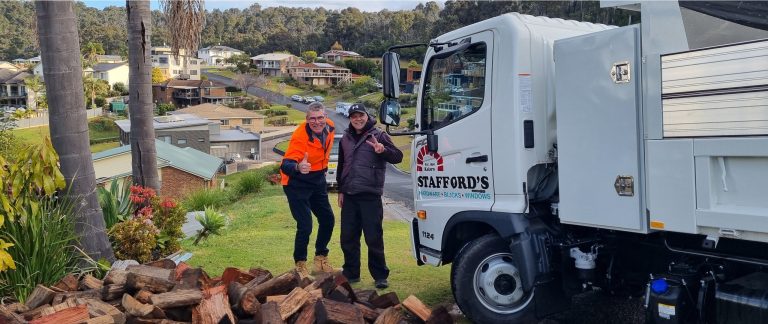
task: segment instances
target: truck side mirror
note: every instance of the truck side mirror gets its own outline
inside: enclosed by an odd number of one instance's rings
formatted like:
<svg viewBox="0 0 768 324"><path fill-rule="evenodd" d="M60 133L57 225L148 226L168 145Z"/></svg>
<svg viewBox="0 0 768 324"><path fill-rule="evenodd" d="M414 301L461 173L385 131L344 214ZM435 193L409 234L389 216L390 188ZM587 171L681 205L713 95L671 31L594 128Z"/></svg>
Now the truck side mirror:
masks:
<svg viewBox="0 0 768 324"><path fill-rule="evenodd" d="M399 58L399 54L392 52L385 52L382 58L382 71L383 93L386 98L391 98L395 99L399 98L400 71Z"/></svg>
<svg viewBox="0 0 768 324"><path fill-rule="evenodd" d="M390 126L398 126L400 120L401 108L397 100L393 99L387 99L381 103L379 114L380 122L385 125Z"/></svg>

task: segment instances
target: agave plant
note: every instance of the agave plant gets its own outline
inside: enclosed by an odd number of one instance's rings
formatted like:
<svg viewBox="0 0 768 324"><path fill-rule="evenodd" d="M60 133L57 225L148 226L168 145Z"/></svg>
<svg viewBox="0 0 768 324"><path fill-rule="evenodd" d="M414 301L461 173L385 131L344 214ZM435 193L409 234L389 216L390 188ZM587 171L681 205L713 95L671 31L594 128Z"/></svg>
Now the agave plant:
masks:
<svg viewBox="0 0 768 324"><path fill-rule="evenodd" d="M110 184L110 189L108 190L102 187L98 187L98 194L107 229L111 229L116 224L130 218L132 210L132 204L130 197L129 182L123 182L123 185L120 185L117 179L113 179Z"/></svg>
<svg viewBox="0 0 768 324"><path fill-rule="evenodd" d="M206 206L204 213L196 215L196 220L201 224L203 228L197 231L196 238L193 245L197 245L201 240L206 239L211 235L219 235L221 230L226 224L226 218L221 214L214 209Z"/></svg>

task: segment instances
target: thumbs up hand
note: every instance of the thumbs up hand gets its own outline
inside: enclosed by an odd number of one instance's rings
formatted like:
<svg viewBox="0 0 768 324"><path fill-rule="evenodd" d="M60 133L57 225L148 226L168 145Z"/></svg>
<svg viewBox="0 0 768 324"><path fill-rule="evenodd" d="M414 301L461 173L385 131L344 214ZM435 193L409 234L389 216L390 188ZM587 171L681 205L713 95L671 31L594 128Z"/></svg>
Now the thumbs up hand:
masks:
<svg viewBox="0 0 768 324"><path fill-rule="evenodd" d="M366 140L367 143L373 147L374 151L378 154L382 153L385 149L384 145L378 142L378 141L375 136L371 136L371 140Z"/></svg>
<svg viewBox="0 0 768 324"><path fill-rule="evenodd" d="M298 166L299 172L303 174L307 174L309 173L311 169L311 165L308 161L308 154L306 151L304 157L299 163Z"/></svg>

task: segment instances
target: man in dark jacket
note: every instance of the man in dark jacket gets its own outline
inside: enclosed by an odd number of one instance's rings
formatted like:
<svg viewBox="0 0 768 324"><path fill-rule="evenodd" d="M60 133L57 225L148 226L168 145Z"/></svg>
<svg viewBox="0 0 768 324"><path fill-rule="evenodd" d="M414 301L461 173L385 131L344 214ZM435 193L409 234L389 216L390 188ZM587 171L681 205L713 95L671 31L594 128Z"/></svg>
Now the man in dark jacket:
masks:
<svg viewBox="0 0 768 324"><path fill-rule="evenodd" d="M386 167L386 163L396 164L402 161L403 154L392 142L389 136L374 127L376 120L368 115L363 104L353 104L349 110L350 125L344 134L339 144L339 157L337 171L337 182L339 186L338 202L341 209L341 245L344 256L343 274L352 282L360 281L360 241L361 231L365 236L365 241L368 248L368 267L377 288L387 288L389 271L385 262L382 222L383 218L382 196Z"/></svg>

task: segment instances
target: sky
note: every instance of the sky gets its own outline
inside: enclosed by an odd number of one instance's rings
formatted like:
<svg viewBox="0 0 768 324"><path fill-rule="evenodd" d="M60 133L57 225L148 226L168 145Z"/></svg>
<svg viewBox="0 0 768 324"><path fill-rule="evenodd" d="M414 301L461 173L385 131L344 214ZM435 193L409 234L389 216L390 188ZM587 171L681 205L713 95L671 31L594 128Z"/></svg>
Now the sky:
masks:
<svg viewBox="0 0 768 324"><path fill-rule="evenodd" d="M376 12L385 9L393 11L398 10L412 9L419 3L428 1L410 0L392 0L388 1L374 0L357 0L353 1L325 0L316 0L312 1L304 0L262 0L258 1L252 0L207 0L205 3L206 9L220 9L237 8L241 9L246 8L255 3L259 3L262 8L282 6L291 7L323 7L327 9L344 9L351 6L355 7L363 11ZM85 0L84 3L88 6L100 9L109 6L125 6L125 1L117 0ZM159 0L151 0L151 9L159 9ZM442 6L445 0L435 0Z"/></svg>

